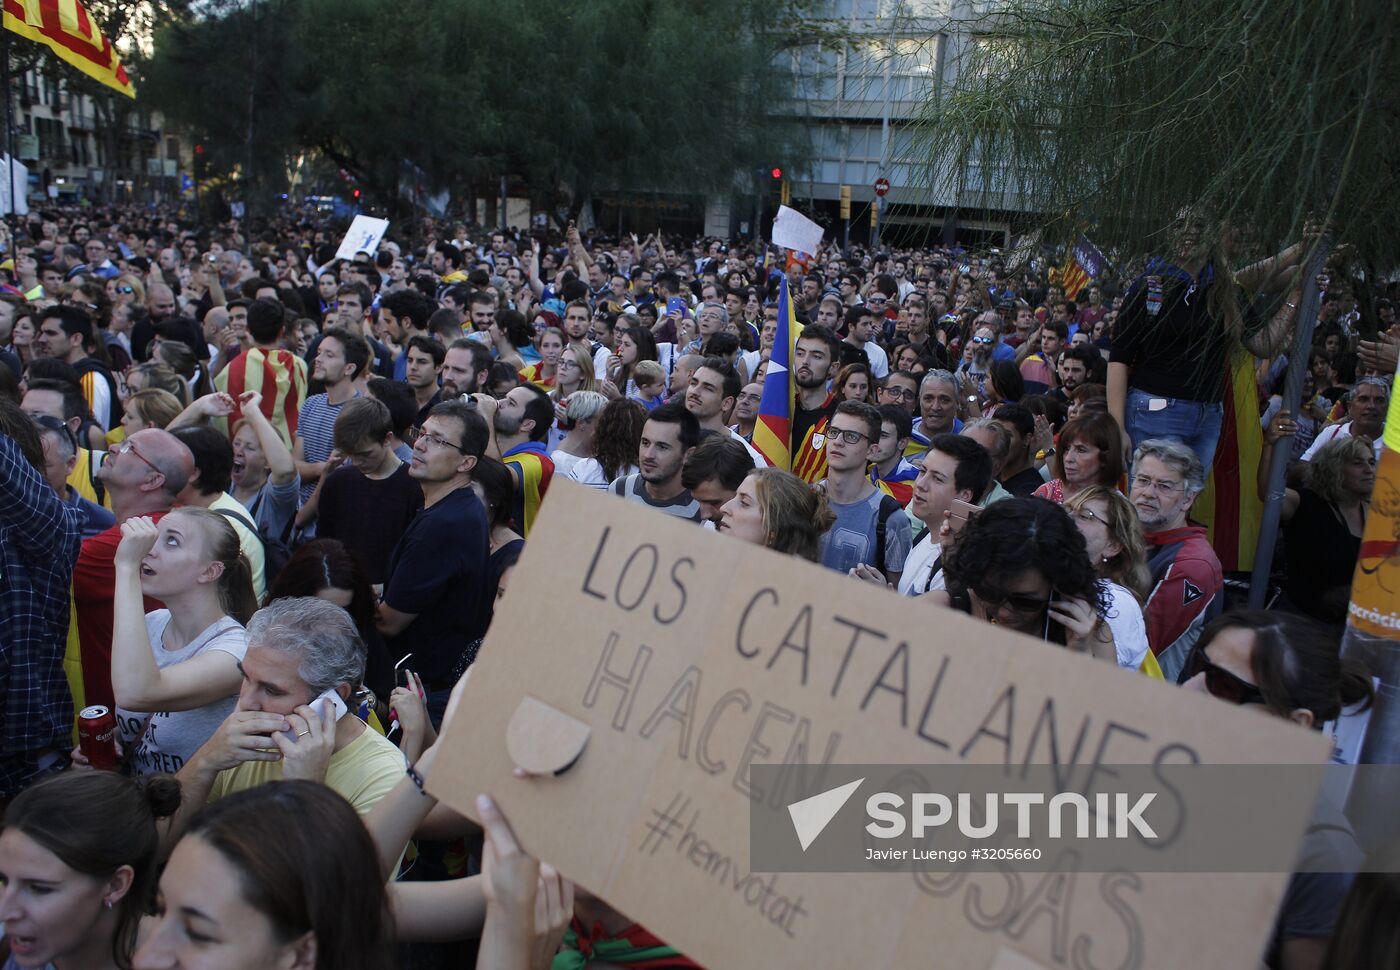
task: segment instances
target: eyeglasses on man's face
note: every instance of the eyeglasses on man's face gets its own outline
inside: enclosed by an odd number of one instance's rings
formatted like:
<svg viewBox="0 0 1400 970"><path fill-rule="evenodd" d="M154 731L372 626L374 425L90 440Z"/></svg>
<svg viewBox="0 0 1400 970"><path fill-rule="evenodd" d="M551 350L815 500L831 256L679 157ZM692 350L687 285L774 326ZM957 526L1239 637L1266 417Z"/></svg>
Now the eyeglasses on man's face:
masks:
<svg viewBox="0 0 1400 970"><path fill-rule="evenodd" d="M1185 489L1185 482L1171 482L1155 480L1145 475L1136 475L1131 482L1131 490L1136 491L1151 491L1160 494L1168 494Z"/></svg>
<svg viewBox="0 0 1400 970"><path fill-rule="evenodd" d="M467 454L459 445L437 434L416 426L411 428L406 432L405 439L410 445L414 446L421 441L433 448L449 448L463 454Z"/></svg>
<svg viewBox="0 0 1400 970"><path fill-rule="evenodd" d="M848 444L854 445L859 443L862 439L870 440L868 435L858 431L828 427L824 433L827 440L835 440L839 438Z"/></svg>

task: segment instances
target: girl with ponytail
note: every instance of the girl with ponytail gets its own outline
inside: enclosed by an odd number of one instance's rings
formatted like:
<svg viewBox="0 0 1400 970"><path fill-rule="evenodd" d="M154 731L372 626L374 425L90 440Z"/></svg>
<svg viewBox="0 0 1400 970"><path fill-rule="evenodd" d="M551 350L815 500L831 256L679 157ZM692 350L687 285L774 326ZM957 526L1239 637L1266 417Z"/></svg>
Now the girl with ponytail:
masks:
<svg viewBox="0 0 1400 970"><path fill-rule="evenodd" d="M135 779L111 772L72 771L41 781L17 796L6 808L0 840L0 921L6 932L0 943L0 965L3 969L55 967L130 968L140 919L150 906L157 878L158 820L173 816L180 802L179 784L170 776L156 775Z"/></svg>
<svg viewBox="0 0 1400 970"><path fill-rule="evenodd" d="M234 709L242 680L240 665L247 648L245 625L257 608L248 561L240 555L238 535L224 516L203 509L182 506L156 521L149 517L132 517L121 524L123 538L115 556L114 627L111 674L121 741L128 750L128 762L138 773L176 772ZM163 602L166 608L145 613L143 595Z"/></svg>

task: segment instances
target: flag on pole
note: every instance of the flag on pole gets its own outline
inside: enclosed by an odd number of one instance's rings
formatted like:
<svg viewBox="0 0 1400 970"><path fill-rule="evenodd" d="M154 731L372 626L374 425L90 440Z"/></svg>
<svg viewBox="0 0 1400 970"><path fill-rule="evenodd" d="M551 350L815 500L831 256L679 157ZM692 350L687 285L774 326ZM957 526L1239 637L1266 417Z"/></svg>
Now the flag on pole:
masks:
<svg viewBox="0 0 1400 970"><path fill-rule="evenodd" d="M790 372L796 329L795 316L790 297L788 280L785 274L780 281L777 329L763 385L758 416L753 435L753 444L771 466L787 470L791 470L791 427L794 402L794 387Z"/></svg>
<svg viewBox="0 0 1400 970"><path fill-rule="evenodd" d="M1106 261L1102 254L1085 235L1080 234L1072 252L1072 263L1063 273L1061 284L1066 300L1076 299L1081 290L1093 280L1102 274Z"/></svg>
<svg viewBox="0 0 1400 970"><path fill-rule="evenodd" d="M135 98L134 88L115 50L90 16L80 0L3 0L3 28L48 47L59 57L83 73L130 97Z"/></svg>

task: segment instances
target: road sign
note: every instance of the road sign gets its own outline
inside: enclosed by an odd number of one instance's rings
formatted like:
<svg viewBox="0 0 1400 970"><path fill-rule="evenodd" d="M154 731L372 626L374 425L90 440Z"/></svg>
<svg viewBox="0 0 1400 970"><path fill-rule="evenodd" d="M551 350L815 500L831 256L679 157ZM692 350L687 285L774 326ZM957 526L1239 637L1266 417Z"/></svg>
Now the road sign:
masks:
<svg viewBox="0 0 1400 970"><path fill-rule="evenodd" d="M886 195L890 189L890 183L887 178L881 177L874 182L874 190L877 196L882 197Z"/></svg>

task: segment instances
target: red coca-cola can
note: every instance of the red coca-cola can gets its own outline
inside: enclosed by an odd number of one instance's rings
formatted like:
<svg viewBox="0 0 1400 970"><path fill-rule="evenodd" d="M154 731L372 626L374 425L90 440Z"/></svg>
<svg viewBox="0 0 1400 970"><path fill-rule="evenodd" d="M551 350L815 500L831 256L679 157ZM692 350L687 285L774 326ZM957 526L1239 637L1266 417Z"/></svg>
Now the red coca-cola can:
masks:
<svg viewBox="0 0 1400 970"><path fill-rule="evenodd" d="M115 770L119 764L116 747L116 718L107 706L95 705L84 709L79 713L78 728L80 749L93 768L101 770Z"/></svg>

